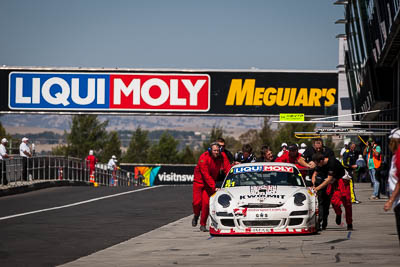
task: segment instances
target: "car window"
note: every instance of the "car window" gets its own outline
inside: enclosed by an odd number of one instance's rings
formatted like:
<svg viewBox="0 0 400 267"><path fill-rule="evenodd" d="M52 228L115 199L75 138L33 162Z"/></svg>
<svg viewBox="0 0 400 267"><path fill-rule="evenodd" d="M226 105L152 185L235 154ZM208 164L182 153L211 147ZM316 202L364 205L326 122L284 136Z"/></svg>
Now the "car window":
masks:
<svg viewBox="0 0 400 267"><path fill-rule="evenodd" d="M271 185L294 186L304 186L304 183L300 173L299 173L297 169L293 168L290 170L293 172L267 171L258 171L254 172L250 171L245 171L236 173L232 170L226 178L223 184L223 187L251 186Z"/></svg>

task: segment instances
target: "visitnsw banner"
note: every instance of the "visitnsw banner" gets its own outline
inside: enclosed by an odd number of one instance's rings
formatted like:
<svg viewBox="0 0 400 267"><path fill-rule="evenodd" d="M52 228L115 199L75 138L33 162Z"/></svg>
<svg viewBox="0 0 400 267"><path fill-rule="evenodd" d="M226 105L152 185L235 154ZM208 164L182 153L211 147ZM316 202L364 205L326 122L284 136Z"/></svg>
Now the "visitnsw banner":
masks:
<svg viewBox="0 0 400 267"><path fill-rule="evenodd" d="M126 113L201 115L276 115L282 113L303 113L307 115L337 115L338 76L336 71L216 71L150 70L61 69L37 68L11 68L1 67L0 72L0 111L10 113L14 112L47 113L95 113L103 114Z"/></svg>
<svg viewBox="0 0 400 267"><path fill-rule="evenodd" d="M148 165L144 164L136 165L126 164L122 164L121 168L134 174L133 178L137 181L141 180L142 183L148 186L158 185L187 184L192 184L194 177L194 171L195 165L191 166L185 165L170 165L172 164L164 165Z"/></svg>

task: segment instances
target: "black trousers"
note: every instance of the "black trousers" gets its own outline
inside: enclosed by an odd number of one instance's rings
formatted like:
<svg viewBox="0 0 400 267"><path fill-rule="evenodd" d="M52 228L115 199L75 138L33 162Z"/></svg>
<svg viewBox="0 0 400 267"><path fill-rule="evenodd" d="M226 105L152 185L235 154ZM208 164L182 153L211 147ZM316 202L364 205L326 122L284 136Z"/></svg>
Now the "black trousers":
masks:
<svg viewBox="0 0 400 267"><path fill-rule="evenodd" d="M326 227L328 223L328 219L329 211L331 200L331 196L327 194L326 189L325 187L324 189L322 189L317 192L318 200L318 210L319 208L318 222L320 227Z"/></svg>
<svg viewBox="0 0 400 267"><path fill-rule="evenodd" d="M398 204L394 209L394 210L396 221L397 230L399 241L400 243L400 204Z"/></svg>
<svg viewBox="0 0 400 267"><path fill-rule="evenodd" d="M23 157L22 158L22 166L23 164L22 169L23 167L22 172L23 170L22 176L22 180L28 181L28 167L31 168L32 168L33 164L33 162L31 158ZM29 171L29 174L31 174L31 171Z"/></svg>
<svg viewBox="0 0 400 267"><path fill-rule="evenodd" d="M6 168L6 161L4 160L0 160L1 169L0 176L0 183L1 181L3 185L7 185L8 183Z"/></svg>

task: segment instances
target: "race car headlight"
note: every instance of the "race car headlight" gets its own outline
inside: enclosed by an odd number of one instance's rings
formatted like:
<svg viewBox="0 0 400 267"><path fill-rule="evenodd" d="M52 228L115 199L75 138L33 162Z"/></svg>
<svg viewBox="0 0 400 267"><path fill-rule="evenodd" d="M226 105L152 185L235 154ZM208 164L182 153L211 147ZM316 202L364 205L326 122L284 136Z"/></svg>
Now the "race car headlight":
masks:
<svg viewBox="0 0 400 267"><path fill-rule="evenodd" d="M303 203L306 199L306 196L302 193L296 193L294 196L294 204L297 206L302 206L305 204Z"/></svg>
<svg viewBox="0 0 400 267"><path fill-rule="evenodd" d="M232 199L229 195L225 194L223 194L218 197L218 202L222 207L226 208L230 206L230 202Z"/></svg>

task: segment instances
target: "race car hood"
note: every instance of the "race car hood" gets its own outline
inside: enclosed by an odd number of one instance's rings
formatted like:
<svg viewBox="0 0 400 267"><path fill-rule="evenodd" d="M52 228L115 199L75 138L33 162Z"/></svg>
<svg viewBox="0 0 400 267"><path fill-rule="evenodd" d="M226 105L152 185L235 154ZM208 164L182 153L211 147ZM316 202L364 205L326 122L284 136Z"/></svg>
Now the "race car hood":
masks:
<svg viewBox="0 0 400 267"><path fill-rule="evenodd" d="M236 187L224 188L219 191L218 194L219 195L226 193L230 195L234 203L238 206L245 206L249 204L259 204L279 206L282 205L296 193L301 192L306 195L307 193L307 189L302 187L294 186L244 186L240 187Z"/></svg>

